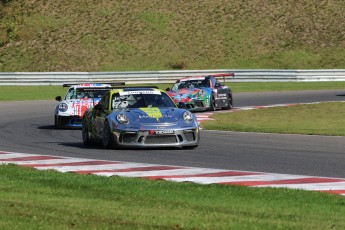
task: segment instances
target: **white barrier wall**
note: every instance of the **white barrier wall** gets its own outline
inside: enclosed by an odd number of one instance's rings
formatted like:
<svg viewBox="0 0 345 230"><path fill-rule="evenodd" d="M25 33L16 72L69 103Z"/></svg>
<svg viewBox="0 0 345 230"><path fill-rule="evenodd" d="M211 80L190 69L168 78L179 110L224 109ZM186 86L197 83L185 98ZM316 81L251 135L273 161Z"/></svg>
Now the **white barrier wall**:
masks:
<svg viewBox="0 0 345 230"><path fill-rule="evenodd" d="M170 71L154 71L132 72L0 72L0 85L61 85L62 83L87 82L98 82L123 81L127 84L142 84L146 83L150 84L165 83L172 83L183 77L190 76L207 75L221 73L231 72L235 74L235 77L226 77L223 79L227 82L277 82L330 81L345 81L345 69L302 70L280 70L246 69L222 69L220 70L192 70Z"/></svg>

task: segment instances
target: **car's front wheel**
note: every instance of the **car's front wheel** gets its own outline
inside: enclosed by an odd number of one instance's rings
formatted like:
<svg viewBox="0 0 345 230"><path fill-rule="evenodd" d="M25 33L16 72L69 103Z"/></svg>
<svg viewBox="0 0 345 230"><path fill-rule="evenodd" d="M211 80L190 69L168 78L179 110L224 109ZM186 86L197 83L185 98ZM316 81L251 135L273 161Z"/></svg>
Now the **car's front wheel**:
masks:
<svg viewBox="0 0 345 230"><path fill-rule="evenodd" d="M89 131L89 129L85 119L83 119L82 124L82 138L84 145L88 145L92 144L93 141Z"/></svg>
<svg viewBox="0 0 345 230"><path fill-rule="evenodd" d="M113 135L111 132L110 128L109 123L108 121L105 121L103 129L103 137L102 141L104 149L105 148L110 148L114 146L114 142Z"/></svg>
<svg viewBox="0 0 345 230"><path fill-rule="evenodd" d="M55 114L54 119L54 126L56 130L57 128L58 130L59 126L58 120L59 120L57 116Z"/></svg>
<svg viewBox="0 0 345 230"><path fill-rule="evenodd" d="M214 95L212 95L210 103L210 107L209 110L214 111L216 111L216 101Z"/></svg>

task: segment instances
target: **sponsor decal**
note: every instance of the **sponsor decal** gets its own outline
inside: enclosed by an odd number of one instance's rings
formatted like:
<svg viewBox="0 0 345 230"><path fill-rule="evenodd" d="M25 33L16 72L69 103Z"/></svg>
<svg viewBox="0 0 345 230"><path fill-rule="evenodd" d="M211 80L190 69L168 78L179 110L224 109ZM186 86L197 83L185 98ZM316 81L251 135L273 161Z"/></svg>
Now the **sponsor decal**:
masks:
<svg viewBox="0 0 345 230"><path fill-rule="evenodd" d="M174 130L156 130L156 132L155 130L156 134L173 134L174 132Z"/></svg>
<svg viewBox="0 0 345 230"><path fill-rule="evenodd" d="M141 108L139 109L146 113L147 116L143 115L144 116L139 116L139 118L145 118L149 117L150 118L155 118L159 123L159 118L162 118L163 116L160 110L158 109L160 108L153 107L151 108Z"/></svg>
<svg viewBox="0 0 345 230"><path fill-rule="evenodd" d="M150 135L163 135L170 134L174 134L174 130L149 130L148 133Z"/></svg>
<svg viewBox="0 0 345 230"><path fill-rule="evenodd" d="M127 91L125 92L119 92L120 96L126 95L141 94L150 94L161 95L161 92L159 91Z"/></svg>

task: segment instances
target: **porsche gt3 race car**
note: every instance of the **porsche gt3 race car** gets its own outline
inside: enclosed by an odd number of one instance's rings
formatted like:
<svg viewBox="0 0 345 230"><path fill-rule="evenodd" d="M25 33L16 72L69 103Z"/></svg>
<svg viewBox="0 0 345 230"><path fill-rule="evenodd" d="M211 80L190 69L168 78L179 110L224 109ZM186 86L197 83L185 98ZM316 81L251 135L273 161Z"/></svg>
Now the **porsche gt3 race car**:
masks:
<svg viewBox="0 0 345 230"><path fill-rule="evenodd" d="M178 147L193 148L198 146L200 136L197 118L188 110L177 108L175 103L171 99L165 92L156 88L130 87L113 89L105 93L101 100L95 107L88 109L84 115L82 123L82 135L83 143L87 145L97 141L101 142L105 148L114 147Z"/></svg>
<svg viewBox="0 0 345 230"><path fill-rule="evenodd" d="M55 106L54 122L55 128L81 128L82 118L85 112L88 108L92 107L98 103L105 92L111 89L112 85L125 84L122 82L117 83L96 83L74 84L64 84L63 87L69 87L69 88L63 100L62 100L61 96L57 96L55 99L60 102Z"/></svg>
<svg viewBox="0 0 345 230"><path fill-rule="evenodd" d="M198 76L188 77L178 80L171 89L169 87L167 90L168 95L173 99L176 104L191 111L202 111L206 110L227 109L231 109L233 106L233 101L232 92L229 87L224 85L217 80L217 77L234 76L234 73L228 73L224 74L218 74L206 76Z"/></svg>

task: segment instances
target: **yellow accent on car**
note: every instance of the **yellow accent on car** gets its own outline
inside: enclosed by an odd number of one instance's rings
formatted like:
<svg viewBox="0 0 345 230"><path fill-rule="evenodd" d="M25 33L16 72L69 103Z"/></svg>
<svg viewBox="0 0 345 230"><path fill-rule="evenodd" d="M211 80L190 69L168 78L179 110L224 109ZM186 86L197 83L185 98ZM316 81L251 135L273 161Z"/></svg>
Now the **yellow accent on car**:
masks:
<svg viewBox="0 0 345 230"><path fill-rule="evenodd" d="M158 121L160 120L158 119L163 117L163 116L159 108L153 107L151 108L140 108L140 110L144 111L150 118L154 118Z"/></svg>

